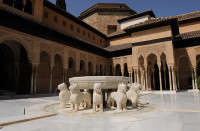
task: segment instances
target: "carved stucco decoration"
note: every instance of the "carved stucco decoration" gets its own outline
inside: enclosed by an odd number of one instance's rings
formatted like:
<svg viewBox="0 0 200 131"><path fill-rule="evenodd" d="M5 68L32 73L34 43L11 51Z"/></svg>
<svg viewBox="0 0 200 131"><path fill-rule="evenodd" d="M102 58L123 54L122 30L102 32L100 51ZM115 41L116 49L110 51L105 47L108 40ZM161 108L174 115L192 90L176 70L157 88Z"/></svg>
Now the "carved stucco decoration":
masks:
<svg viewBox="0 0 200 131"><path fill-rule="evenodd" d="M196 55L200 55L200 47L196 48L195 49Z"/></svg>
<svg viewBox="0 0 200 131"><path fill-rule="evenodd" d="M153 53L154 54L157 56L159 56L163 53L167 54L164 52L166 52L166 48L165 44L160 44L158 45L152 46L142 47L138 48L138 53L139 57L141 54L143 57L147 57L151 54Z"/></svg>

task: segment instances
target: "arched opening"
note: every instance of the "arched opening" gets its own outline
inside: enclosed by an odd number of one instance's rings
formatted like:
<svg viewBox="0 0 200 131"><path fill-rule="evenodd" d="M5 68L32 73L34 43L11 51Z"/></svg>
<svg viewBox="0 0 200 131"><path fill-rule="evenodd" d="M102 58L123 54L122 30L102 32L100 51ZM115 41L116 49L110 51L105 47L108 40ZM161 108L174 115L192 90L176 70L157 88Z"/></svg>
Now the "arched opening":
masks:
<svg viewBox="0 0 200 131"><path fill-rule="evenodd" d="M104 66L104 76L106 76L106 72L107 70L106 66Z"/></svg>
<svg viewBox="0 0 200 131"><path fill-rule="evenodd" d="M19 94L23 94L30 93L31 85L31 78L32 68L27 58L27 53L24 47L19 43L15 41L7 41L1 44L0 45L0 62L1 60L0 69L0 95L1 93L3 94L6 92L11 92Z"/></svg>
<svg viewBox="0 0 200 131"><path fill-rule="evenodd" d="M200 75L200 56L199 54L196 58L197 66L197 79Z"/></svg>
<svg viewBox="0 0 200 131"><path fill-rule="evenodd" d="M89 60L88 65L88 71L87 75L89 76L93 76L93 67L91 62Z"/></svg>
<svg viewBox="0 0 200 131"><path fill-rule="evenodd" d="M121 69L121 68L120 64L117 64L116 67L116 76L122 76Z"/></svg>
<svg viewBox="0 0 200 131"><path fill-rule="evenodd" d="M127 64L126 62L124 65L124 75L125 77L129 77L128 69Z"/></svg>
<svg viewBox="0 0 200 131"><path fill-rule="evenodd" d="M148 79L147 77L148 83L148 88L152 90L160 90L160 86L159 73L159 69L157 63L157 56L154 54L150 54L147 58L147 62L148 64L147 69L147 73Z"/></svg>
<svg viewBox="0 0 200 131"><path fill-rule="evenodd" d="M109 67L109 76L113 76L113 68L111 64Z"/></svg>
<svg viewBox="0 0 200 131"><path fill-rule="evenodd" d="M54 58L54 66L52 72L52 88L51 92L53 93L59 84L63 82L63 61L60 55L56 54Z"/></svg>
<svg viewBox="0 0 200 131"><path fill-rule="evenodd" d="M180 86L179 89L184 90L188 89L192 89L192 75L190 66L190 62L187 57L183 57L179 59L179 78L180 84L179 82Z"/></svg>
<svg viewBox="0 0 200 131"><path fill-rule="evenodd" d="M85 64L83 60L82 61L81 59L80 64L79 76L85 76L86 75L85 68Z"/></svg>
<svg viewBox="0 0 200 131"><path fill-rule="evenodd" d="M162 90L170 90L169 83L169 78L168 67L166 59L166 56L163 52L160 57L161 61L161 71L162 85Z"/></svg>
<svg viewBox="0 0 200 131"><path fill-rule="evenodd" d="M47 52L43 51L42 51L40 55L40 61L37 72L37 82L36 93L49 93L50 89L49 91L50 87L50 69L51 71L50 66L50 57Z"/></svg>
<svg viewBox="0 0 200 131"><path fill-rule="evenodd" d="M23 0L15 0L14 3L14 7L20 10L23 10Z"/></svg>
<svg viewBox="0 0 200 131"><path fill-rule="evenodd" d="M9 6L13 6L13 0L3 0L3 3L9 5Z"/></svg>
<svg viewBox="0 0 200 131"><path fill-rule="evenodd" d="M32 4L31 0L26 0L26 5L24 7L24 12L29 13L27 14L32 14Z"/></svg>
<svg viewBox="0 0 200 131"><path fill-rule="evenodd" d="M76 75L76 68L75 70L76 65L75 60L71 57L69 57L68 62L68 68L66 76L67 74L66 78L66 81L64 82L68 85L67 86L71 85L69 83L69 78L77 76Z"/></svg>

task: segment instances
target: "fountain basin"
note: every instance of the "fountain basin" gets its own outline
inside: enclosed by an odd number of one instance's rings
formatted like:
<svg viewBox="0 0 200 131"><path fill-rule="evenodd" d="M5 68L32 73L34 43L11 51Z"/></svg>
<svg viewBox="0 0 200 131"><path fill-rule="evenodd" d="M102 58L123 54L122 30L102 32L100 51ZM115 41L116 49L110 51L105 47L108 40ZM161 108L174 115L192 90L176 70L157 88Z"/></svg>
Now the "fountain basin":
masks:
<svg viewBox="0 0 200 131"><path fill-rule="evenodd" d="M77 77L69 78L69 83L72 84L76 83L78 84L80 89L93 89L94 82L95 83L102 83L102 89L116 89L118 88L118 84L123 82L124 84L128 84L129 79L128 77L116 76L86 76L82 77Z"/></svg>

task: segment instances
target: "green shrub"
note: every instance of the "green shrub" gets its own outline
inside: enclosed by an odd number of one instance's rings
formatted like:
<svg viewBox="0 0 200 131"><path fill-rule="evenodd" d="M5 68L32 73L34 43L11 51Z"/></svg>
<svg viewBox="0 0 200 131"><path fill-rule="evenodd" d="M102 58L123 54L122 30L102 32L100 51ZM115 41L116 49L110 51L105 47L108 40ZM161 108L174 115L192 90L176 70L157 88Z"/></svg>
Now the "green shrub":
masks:
<svg viewBox="0 0 200 131"><path fill-rule="evenodd" d="M200 89L200 75L197 80L197 88Z"/></svg>

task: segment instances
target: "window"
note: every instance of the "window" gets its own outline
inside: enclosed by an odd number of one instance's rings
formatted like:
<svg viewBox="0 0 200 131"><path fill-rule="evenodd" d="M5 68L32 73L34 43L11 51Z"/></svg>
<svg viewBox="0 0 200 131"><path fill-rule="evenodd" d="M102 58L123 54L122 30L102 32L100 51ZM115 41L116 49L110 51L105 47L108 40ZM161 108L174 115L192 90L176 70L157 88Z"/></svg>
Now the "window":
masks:
<svg viewBox="0 0 200 131"><path fill-rule="evenodd" d="M108 25L108 35L112 33L117 31L117 25Z"/></svg>
<svg viewBox="0 0 200 131"><path fill-rule="evenodd" d="M56 16L54 16L54 22L57 23L58 21L58 17Z"/></svg>
<svg viewBox="0 0 200 131"><path fill-rule="evenodd" d="M74 28L74 27L71 23L70 28L72 31Z"/></svg>
<svg viewBox="0 0 200 131"><path fill-rule="evenodd" d="M95 40L95 36L93 34L93 40Z"/></svg>
<svg viewBox="0 0 200 131"><path fill-rule="evenodd" d="M102 40L100 38L100 43L102 43Z"/></svg>
<svg viewBox="0 0 200 131"><path fill-rule="evenodd" d="M90 33L88 33L88 38L90 38Z"/></svg>
<svg viewBox="0 0 200 131"><path fill-rule="evenodd" d="M66 24L66 21L63 21L63 25L65 28Z"/></svg>
<svg viewBox="0 0 200 131"><path fill-rule="evenodd" d="M44 17L47 18L48 18L48 12L46 10L44 13Z"/></svg>
<svg viewBox="0 0 200 131"><path fill-rule="evenodd" d="M79 34L80 32L80 28L78 26L77 31Z"/></svg>
<svg viewBox="0 0 200 131"><path fill-rule="evenodd" d="M85 36L86 32L84 30L83 32L83 36Z"/></svg>

